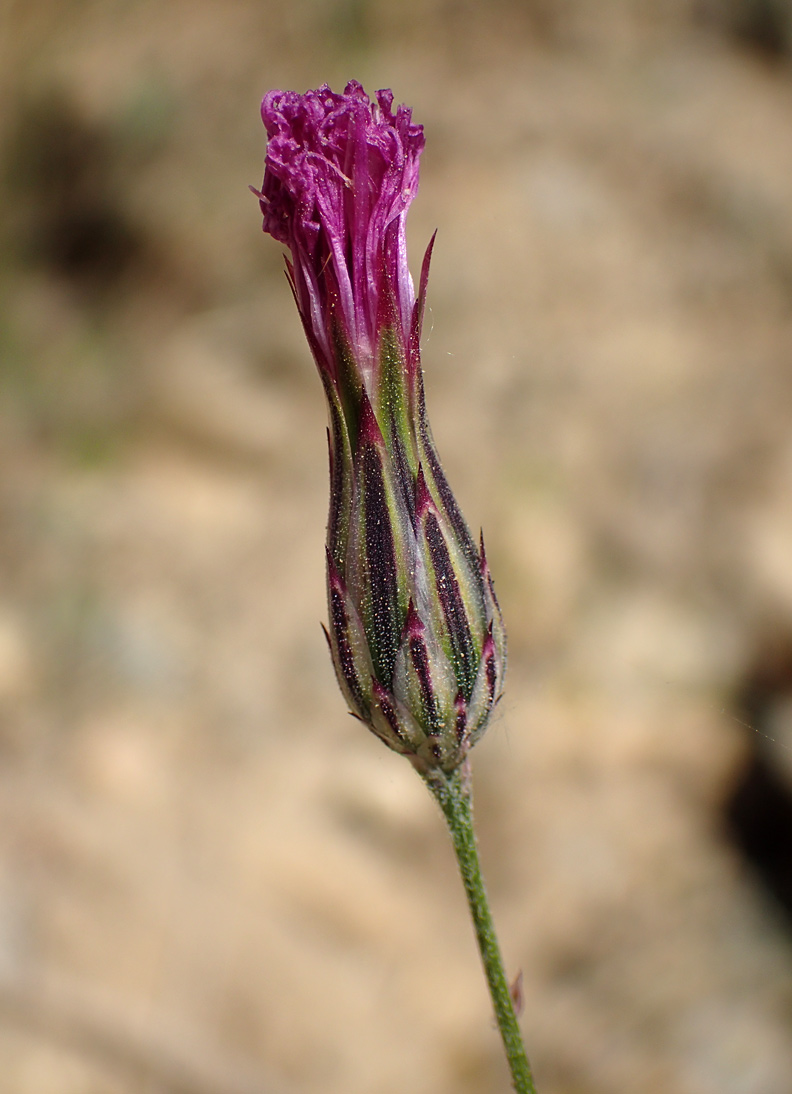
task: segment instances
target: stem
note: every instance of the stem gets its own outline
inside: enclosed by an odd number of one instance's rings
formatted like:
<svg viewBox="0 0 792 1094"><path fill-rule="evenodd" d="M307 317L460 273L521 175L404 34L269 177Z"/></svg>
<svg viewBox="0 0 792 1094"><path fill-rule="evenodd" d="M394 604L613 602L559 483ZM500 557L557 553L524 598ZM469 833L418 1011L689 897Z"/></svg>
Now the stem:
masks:
<svg viewBox="0 0 792 1094"><path fill-rule="evenodd" d="M448 824L468 902L497 1021L511 1072L513 1088L519 1094L537 1094L512 1001L481 872L472 815L472 801L469 783L469 768L466 763L463 768L449 775L434 772L425 781L442 809Z"/></svg>

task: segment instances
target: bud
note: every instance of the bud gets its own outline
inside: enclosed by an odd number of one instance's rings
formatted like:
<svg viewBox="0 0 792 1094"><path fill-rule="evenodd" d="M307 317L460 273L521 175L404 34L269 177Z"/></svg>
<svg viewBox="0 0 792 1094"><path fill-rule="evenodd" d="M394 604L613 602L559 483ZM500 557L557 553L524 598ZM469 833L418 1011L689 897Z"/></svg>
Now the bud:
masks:
<svg viewBox="0 0 792 1094"><path fill-rule="evenodd" d="M426 415L419 345L433 239L424 258L417 300L406 259L405 219L417 189L423 132L404 105L392 112L393 93L380 90L372 103L357 82L350 82L342 95L325 86L305 94L272 90L261 105L269 141L260 200L265 231L288 247L287 275L325 390L329 411L330 503L327 538L328 640L340 686L352 712L394 750L409 757L421 773L456 770L484 729L501 692L505 662L505 633L482 543L476 548L441 468Z"/></svg>

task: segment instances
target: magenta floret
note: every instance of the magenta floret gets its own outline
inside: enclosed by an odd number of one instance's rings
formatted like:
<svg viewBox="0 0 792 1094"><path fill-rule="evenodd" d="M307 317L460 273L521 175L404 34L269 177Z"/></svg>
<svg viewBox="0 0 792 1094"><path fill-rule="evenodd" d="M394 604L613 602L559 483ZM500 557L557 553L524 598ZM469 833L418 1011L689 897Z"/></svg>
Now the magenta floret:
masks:
<svg viewBox="0 0 792 1094"><path fill-rule="evenodd" d="M405 217L418 188L419 158L424 145L423 127L412 123L411 111L402 105L393 113L393 94L381 89L372 103L359 83L351 81L340 95L326 86L302 94L274 89L262 101L262 117L269 138L261 197L264 230L291 250L290 274L303 321L320 368L334 378L334 341L338 333L353 348L360 368L373 365L384 320L396 321L406 348L409 339L415 296L406 258Z"/></svg>

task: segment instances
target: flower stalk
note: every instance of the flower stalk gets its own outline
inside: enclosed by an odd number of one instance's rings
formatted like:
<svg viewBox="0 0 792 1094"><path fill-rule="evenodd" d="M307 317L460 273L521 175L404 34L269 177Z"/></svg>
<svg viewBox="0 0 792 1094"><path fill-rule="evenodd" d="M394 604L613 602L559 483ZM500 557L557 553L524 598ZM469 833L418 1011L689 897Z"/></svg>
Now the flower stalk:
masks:
<svg viewBox="0 0 792 1094"><path fill-rule="evenodd" d="M481 871L473 820L469 772L462 768L447 776L436 776L425 781L446 817L466 895L497 1022L511 1073L513 1087L517 1094L536 1094L533 1076L525 1050L498 942Z"/></svg>

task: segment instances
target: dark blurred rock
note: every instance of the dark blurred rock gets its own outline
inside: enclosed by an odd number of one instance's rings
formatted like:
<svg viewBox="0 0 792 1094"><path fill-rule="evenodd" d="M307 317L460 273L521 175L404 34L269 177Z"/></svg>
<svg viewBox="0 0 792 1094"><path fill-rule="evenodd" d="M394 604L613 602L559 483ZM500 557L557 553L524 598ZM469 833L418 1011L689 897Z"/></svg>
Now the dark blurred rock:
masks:
<svg viewBox="0 0 792 1094"><path fill-rule="evenodd" d="M723 31L743 45L759 54L768 60L775 61L788 58L792 55L792 3L788 0L701 0L699 11L702 21Z"/></svg>
<svg viewBox="0 0 792 1094"><path fill-rule="evenodd" d="M786 748L782 722L792 708L792 634L776 634L761 644L757 657L739 688L736 698L737 715L749 734L749 750L744 767L733 785L724 806L724 816L730 838L745 857L762 885L772 896L792 923L792 768L779 762L779 753Z"/></svg>
<svg viewBox="0 0 792 1094"><path fill-rule="evenodd" d="M6 153L6 181L12 197L10 204L12 242L27 260L44 265L93 296L104 296L119 284L141 259L146 248L143 234L122 207L110 135L83 116L73 103L61 95L51 94L30 103L20 113Z"/></svg>

